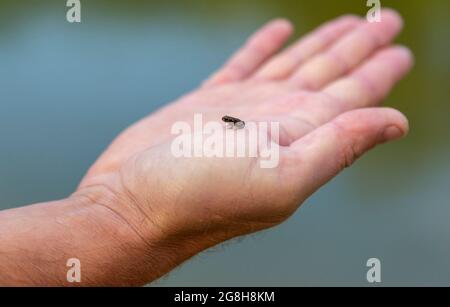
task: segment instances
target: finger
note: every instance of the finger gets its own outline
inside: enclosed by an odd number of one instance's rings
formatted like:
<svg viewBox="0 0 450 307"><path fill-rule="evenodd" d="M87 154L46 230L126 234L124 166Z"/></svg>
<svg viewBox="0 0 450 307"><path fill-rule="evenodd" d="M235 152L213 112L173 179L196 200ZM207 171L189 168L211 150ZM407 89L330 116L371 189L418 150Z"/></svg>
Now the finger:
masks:
<svg viewBox="0 0 450 307"><path fill-rule="evenodd" d="M297 139L305 135L314 129L323 125L343 113L359 108L377 106L389 93L395 84L407 74L412 67L413 59L411 52L406 47L392 47L384 50L380 51L358 69L349 76L334 83L319 93L300 92L289 95L267 105L272 114L280 114L287 115L297 120L297 125L288 125L286 128L291 139ZM304 128L299 129L299 125Z"/></svg>
<svg viewBox="0 0 450 307"><path fill-rule="evenodd" d="M343 16L322 26L296 43L263 66L261 70L254 76L257 78L264 79L279 80L289 77L297 67L332 44L344 35L362 23L361 19L355 16Z"/></svg>
<svg viewBox="0 0 450 307"><path fill-rule="evenodd" d="M390 43L402 29L402 19L399 14L392 10L383 10L382 15L382 21L379 23L371 23L367 22L358 28L349 33L324 53L320 54L301 67L294 75L292 79L293 83L304 88L315 90L319 89L331 82L344 75L355 68L378 49Z"/></svg>
<svg viewBox="0 0 450 307"><path fill-rule="evenodd" d="M282 158L287 160L285 164L291 168L290 173L301 182L306 189L302 196L307 197L335 176L346 167L350 166L359 157L377 145L400 138L406 135L409 129L407 120L404 115L395 110L386 108L376 108L351 111L340 116L331 122L315 130L306 136L293 143Z"/></svg>
<svg viewBox="0 0 450 307"><path fill-rule="evenodd" d="M205 86L209 86L242 80L249 76L266 60L280 49L287 41L293 32L293 28L290 22L282 19L278 19L271 22L265 26L250 38L243 48L236 53L225 65L222 69L221 69L205 83Z"/></svg>
<svg viewBox="0 0 450 307"><path fill-rule="evenodd" d="M392 89L410 70L413 64L413 57L410 50L404 47L391 47L378 52L373 57L347 77L339 80L331 84L321 92L315 94L300 92L284 98L278 103L290 115L308 123L312 128L321 126L341 114L355 109L376 106L390 93ZM296 134L298 131L294 129L294 138L300 137L304 134Z"/></svg>
<svg viewBox="0 0 450 307"><path fill-rule="evenodd" d="M330 96L335 101L336 107L330 106L329 110L333 112L343 112L357 108L375 106L387 96L395 85L409 72L413 65L413 57L411 51L404 47L392 47L379 52L363 65L347 77L339 80L326 87L323 92ZM330 116L335 116L338 114L330 114Z"/></svg>

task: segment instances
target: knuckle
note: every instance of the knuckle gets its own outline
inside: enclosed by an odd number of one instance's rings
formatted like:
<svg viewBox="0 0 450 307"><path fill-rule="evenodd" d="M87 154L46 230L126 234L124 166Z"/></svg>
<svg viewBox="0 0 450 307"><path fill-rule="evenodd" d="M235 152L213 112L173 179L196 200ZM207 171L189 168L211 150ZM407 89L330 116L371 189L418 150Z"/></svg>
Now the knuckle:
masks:
<svg viewBox="0 0 450 307"><path fill-rule="evenodd" d="M359 135L358 131L354 130L343 123L343 119L339 119L334 122L334 130L336 135L336 139L339 143L338 164L341 170L349 167L353 165L357 159L362 156L364 152L364 147L360 146Z"/></svg>

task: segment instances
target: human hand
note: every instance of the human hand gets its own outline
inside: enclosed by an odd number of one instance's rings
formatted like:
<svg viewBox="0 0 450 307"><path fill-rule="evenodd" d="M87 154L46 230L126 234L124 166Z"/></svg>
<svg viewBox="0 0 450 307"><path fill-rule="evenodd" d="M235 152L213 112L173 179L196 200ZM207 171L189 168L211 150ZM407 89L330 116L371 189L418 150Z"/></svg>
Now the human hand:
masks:
<svg viewBox="0 0 450 307"><path fill-rule="evenodd" d="M232 59L202 87L133 125L119 136L92 167L82 184L82 186L91 178L101 174L117 171L123 163L133 155L153 146L166 142L172 138L170 129L175 121L192 121L194 113L203 113L205 118L216 120L226 114L234 114L243 118L256 117L279 116L298 121L306 127L297 132L298 136L305 135L313 128L327 122L336 116L350 110L378 105L396 82L404 76L411 66L411 56L409 50L389 45L402 28L402 18L390 10L383 10L383 23L368 24L364 19L354 16L344 16L327 23L293 44L285 51L278 53L291 35L293 30L291 24L284 20L273 21L258 31Z"/></svg>
<svg viewBox="0 0 450 307"><path fill-rule="evenodd" d="M405 136L408 130L407 119L396 110L376 107L412 66L412 55L406 48L389 45L402 28L401 18L389 9L382 13L382 22L370 24L359 18L347 16L334 21L320 28L280 54L276 54L290 36L292 29L288 22L280 20L270 23L259 32L216 74L199 89L131 127L118 138L94 165L80 186L78 193L92 193L100 185L110 192L104 205L120 215L147 241L170 254L170 264L161 269L161 274L198 252L230 238L274 226L289 217L305 199L366 151L378 144ZM171 154L171 128L175 121L193 122L194 114L202 114L205 121L218 121L223 115L232 115L244 120L280 122L281 127L280 142L280 165L273 169L263 169L258 166L257 158L234 159L204 158L200 159L176 158Z"/></svg>

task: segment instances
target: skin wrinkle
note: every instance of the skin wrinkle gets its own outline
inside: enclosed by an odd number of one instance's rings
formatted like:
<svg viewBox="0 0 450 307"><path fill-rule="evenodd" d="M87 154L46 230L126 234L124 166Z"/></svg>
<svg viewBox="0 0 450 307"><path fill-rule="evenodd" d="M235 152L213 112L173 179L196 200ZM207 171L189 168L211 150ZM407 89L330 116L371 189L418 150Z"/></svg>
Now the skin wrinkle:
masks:
<svg viewBox="0 0 450 307"><path fill-rule="evenodd" d="M313 82L312 82L300 74L297 74L295 77L291 78L289 82L291 82L296 85L294 86L298 89L304 89L308 91L315 91L314 88L315 88Z"/></svg>
<svg viewBox="0 0 450 307"><path fill-rule="evenodd" d="M289 133L287 127L286 129L285 125L281 124L280 127L280 131L279 146L281 147L285 147L291 144L294 140L292 136L292 133ZM289 118L296 121L299 119L292 117ZM269 137L272 139L272 136Z"/></svg>
<svg viewBox="0 0 450 307"><path fill-rule="evenodd" d="M338 168L336 171L336 173L352 165L355 160L355 140L351 137L344 137L348 135L348 131L343 124L338 121L334 121L333 124L336 135L336 140L339 140L339 142L345 142L345 144L340 146L340 150L339 152L337 162Z"/></svg>
<svg viewBox="0 0 450 307"><path fill-rule="evenodd" d="M361 34L360 36L366 38L368 38L369 43L371 43L371 45L368 50L376 50L386 45L389 42L384 42L375 34L373 28L372 30L371 24L366 24L365 28L361 28L360 30Z"/></svg>
<svg viewBox="0 0 450 307"><path fill-rule="evenodd" d="M142 215L145 219L147 221L152 225L159 231L163 232L164 234L163 227L162 227L156 223L156 219L151 218L140 206L138 200L131 191L131 190L126 183L124 179L124 176L121 175L119 176L121 185L124 189L126 195L132 200L131 203L134 204L134 208L138 209L138 210ZM136 170L137 168L137 159L135 158L131 161L133 161L133 166ZM145 207L150 209L150 211L152 210L151 205L149 205Z"/></svg>
<svg viewBox="0 0 450 307"><path fill-rule="evenodd" d="M319 127L319 124L314 122L310 119L307 119L307 116L304 115L299 113L296 113L293 117L303 124L303 126L306 126L309 131L312 131ZM295 136L291 135L291 140L292 140L298 139ZM289 143L289 145L292 144L293 140Z"/></svg>
<svg viewBox="0 0 450 307"><path fill-rule="evenodd" d="M349 105L347 104L349 103L345 103L344 100L338 97L332 93L331 92L328 87L319 94L322 95L332 102L335 102L333 106L336 107L338 107L337 113L340 114L349 108L345 106Z"/></svg>
<svg viewBox="0 0 450 307"><path fill-rule="evenodd" d="M234 58L230 63L228 63L226 68L223 72L222 74L223 78L224 78L230 82L239 77L248 75L250 73L250 69L246 68L245 66L240 64L242 59L238 58ZM241 53L239 56L242 57Z"/></svg>
<svg viewBox="0 0 450 307"><path fill-rule="evenodd" d="M385 91L378 90L371 78L366 75L366 70L364 69L360 69L354 73L353 79L355 79L356 84L361 84L367 90L371 93L370 97L370 101L381 101L388 93L388 91ZM391 67L397 67L392 71L401 71L401 68L396 61L389 60L390 58L386 56L383 52L387 52L390 50L386 50L382 51L373 59L376 60L380 63L387 63ZM392 84L398 81L398 79L391 76L389 76L392 80L388 83ZM383 94L384 91L386 94Z"/></svg>
<svg viewBox="0 0 450 307"><path fill-rule="evenodd" d="M347 74L350 70L350 66L344 59L344 58L335 51L334 50L330 50L326 55L333 59L338 65L340 68L339 75L343 75ZM318 87L318 89L322 88L324 86L322 83L322 85Z"/></svg>
<svg viewBox="0 0 450 307"><path fill-rule="evenodd" d="M368 99L370 102L375 101L379 101L384 97L379 92L371 81L365 74L363 71L358 71L351 78L355 80L355 82L363 87L363 89L369 92L369 99Z"/></svg>
<svg viewBox="0 0 450 307"><path fill-rule="evenodd" d="M341 157L339 161L343 162L339 163L340 167L338 171L342 170L351 166L366 152L374 147L382 141L382 135L384 131L379 131L377 134L376 141L370 146L364 145L364 147L360 146L361 142L357 139L362 134L357 130L350 130L343 124L339 120L333 122L337 136L337 140L343 141L346 143L341 146Z"/></svg>
<svg viewBox="0 0 450 307"><path fill-rule="evenodd" d="M144 244L148 247L148 251L154 250L154 246L148 242L146 238L140 232L138 228L137 228L131 223L120 213L116 210L100 201L99 200L92 197L88 194L81 194L77 196L79 197L86 198L88 201L112 213L119 220L125 223L126 226L130 228L133 232L133 233L137 235ZM111 191L109 187L103 186L101 188L105 188ZM125 249L124 252L126 252Z"/></svg>
<svg viewBox="0 0 450 307"><path fill-rule="evenodd" d="M321 91L319 95L320 95L324 98L324 103L327 107L328 108L332 110L332 116L327 115L322 122L326 122L333 118L334 118L340 114L342 114L349 109L346 103L344 103L343 99L341 99L330 93L325 91Z"/></svg>
<svg viewBox="0 0 450 307"><path fill-rule="evenodd" d="M245 219L240 215L240 210L236 210L236 211L232 218L230 219L216 212L213 216L219 217L219 220L223 221L225 225L229 225L228 228L231 233L235 234L235 230L240 228L234 226L239 226L241 227L247 225L255 224L257 221ZM216 243L221 240L226 240L230 238L228 234L222 230L221 233L214 233L218 240L212 240L209 242L214 242ZM251 164L247 169L246 175L248 172L252 173L255 168L256 164L259 160L259 158L251 158ZM211 231L216 231L217 225L213 228L209 227L205 227L204 232L211 236ZM235 205L239 203L239 200L237 199L230 202L233 208L239 209L239 206ZM182 192L180 196L176 202L181 204L186 202L186 199L181 198ZM268 223L264 222L260 222L259 225L268 225ZM245 178L243 177L240 179L245 183ZM212 203L206 200L205 204ZM194 233L198 231L195 229ZM211 168L207 171L210 172ZM211 211L214 209L210 209L210 213ZM192 201L195 202L194 198ZM215 197L212 198L215 199Z"/></svg>

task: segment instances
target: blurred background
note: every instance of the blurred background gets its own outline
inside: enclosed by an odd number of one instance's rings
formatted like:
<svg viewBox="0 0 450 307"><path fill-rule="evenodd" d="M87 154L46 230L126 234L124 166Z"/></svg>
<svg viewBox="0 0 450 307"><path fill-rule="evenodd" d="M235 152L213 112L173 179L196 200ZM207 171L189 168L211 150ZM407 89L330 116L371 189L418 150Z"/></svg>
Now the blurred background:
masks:
<svg viewBox="0 0 450 307"><path fill-rule="evenodd" d="M288 17L296 24L298 36L328 20L345 13L367 14L366 1L298 0L200 0L140 1L82 0L82 24L69 24L66 20L66 1L0 0L0 209L63 198L73 191L89 166L118 133L130 124L195 87L220 65L256 29L273 17ZM374 257L382 260L382 285L399 286L450 286L450 41L450 0L429 0L393 1L381 0L382 5L397 8L405 18L405 29L398 42L412 47L418 64L412 74L397 87L386 103L406 113L410 120L412 132L406 140L376 149L306 202L295 216L278 228L229 243L201 254L153 285L164 286L303 286L366 285L367 260Z"/></svg>

